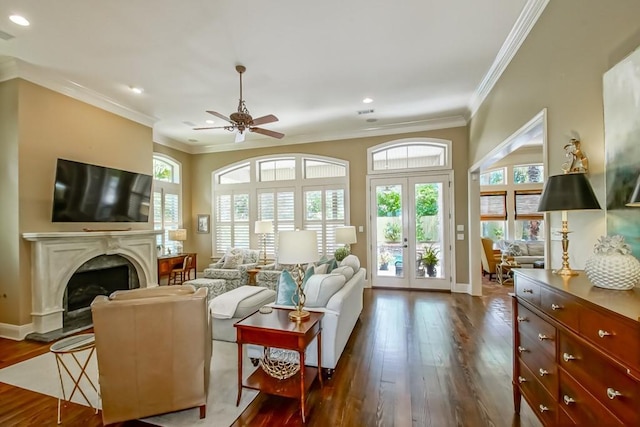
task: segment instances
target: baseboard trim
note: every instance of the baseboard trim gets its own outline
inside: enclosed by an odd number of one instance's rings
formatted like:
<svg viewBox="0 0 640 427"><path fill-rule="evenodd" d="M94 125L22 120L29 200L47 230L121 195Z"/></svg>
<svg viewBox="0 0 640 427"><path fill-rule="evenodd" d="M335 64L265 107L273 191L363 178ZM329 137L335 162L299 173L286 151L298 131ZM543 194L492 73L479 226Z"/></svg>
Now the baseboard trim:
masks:
<svg viewBox="0 0 640 427"><path fill-rule="evenodd" d="M465 293L471 295L472 295L472 289L470 284L464 283L455 283L452 289L453 294L454 293Z"/></svg>
<svg viewBox="0 0 640 427"><path fill-rule="evenodd" d="M3 323L0 323L0 338L4 338L19 341L25 340L26 335L34 331L34 328L32 323L24 325L15 325Z"/></svg>

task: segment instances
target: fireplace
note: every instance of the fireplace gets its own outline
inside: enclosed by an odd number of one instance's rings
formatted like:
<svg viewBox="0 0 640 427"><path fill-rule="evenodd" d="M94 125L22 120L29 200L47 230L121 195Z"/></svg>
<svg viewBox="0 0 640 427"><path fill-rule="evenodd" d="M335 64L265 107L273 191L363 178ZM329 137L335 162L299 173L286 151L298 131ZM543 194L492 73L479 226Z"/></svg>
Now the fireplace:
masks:
<svg viewBox="0 0 640 427"><path fill-rule="evenodd" d="M128 284L119 285L125 289L140 287L157 287L157 266L156 235L161 231L147 230L128 231L23 233L23 238L32 242L31 282L32 286L32 331L41 334L62 329L69 302L69 294L68 285L75 274L83 274L98 269L127 266ZM95 287L102 287L110 293L108 287L103 284L90 285L90 292L97 292ZM93 296L85 296L78 300L93 300ZM78 310L70 310L71 314ZM116 260L114 265L108 265ZM73 305L80 304L73 301Z"/></svg>
<svg viewBox="0 0 640 427"><path fill-rule="evenodd" d="M134 265L121 255L101 255L86 262L72 275L67 285L63 301L64 312L63 319L63 330L70 330L79 329L92 324L90 305L94 298L99 295L109 296L113 291L132 289L140 286Z"/></svg>

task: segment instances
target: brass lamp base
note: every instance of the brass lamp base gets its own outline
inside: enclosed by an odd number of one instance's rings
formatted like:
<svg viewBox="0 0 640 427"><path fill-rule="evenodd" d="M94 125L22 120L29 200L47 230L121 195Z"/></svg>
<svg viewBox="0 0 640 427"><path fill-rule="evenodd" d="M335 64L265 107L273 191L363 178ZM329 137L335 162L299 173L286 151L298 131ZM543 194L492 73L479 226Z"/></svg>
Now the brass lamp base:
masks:
<svg viewBox="0 0 640 427"><path fill-rule="evenodd" d="M577 276L580 274L579 273L569 268L567 268L563 267L563 268L556 270L553 271L553 273L561 276L565 276L569 277L573 276Z"/></svg>
<svg viewBox="0 0 640 427"><path fill-rule="evenodd" d="M310 317L310 313L306 311L302 310L296 310L289 312L288 317L292 320L298 322L300 322Z"/></svg>

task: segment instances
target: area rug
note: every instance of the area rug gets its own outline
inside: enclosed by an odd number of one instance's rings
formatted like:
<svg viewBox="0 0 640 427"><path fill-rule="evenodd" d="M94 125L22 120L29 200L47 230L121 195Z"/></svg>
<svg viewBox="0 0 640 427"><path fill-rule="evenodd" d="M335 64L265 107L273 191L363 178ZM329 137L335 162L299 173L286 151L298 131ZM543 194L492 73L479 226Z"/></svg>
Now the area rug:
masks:
<svg viewBox="0 0 640 427"><path fill-rule="evenodd" d="M241 404L236 407L237 387L237 344L213 340L213 354L211 362L211 374L207 406L207 417L200 420L198 408L147 418L142 420L159 426L171 427L194 426L230 426L234 422L257 395L257 391L243 389ZM0 370L0 382L55 397L62 397L60 381L55 356L51 353L47 353ZM94 407L100 407L99 397L85 378L79 383ZM92 382L97 386L97 366L94 355L87 366L87 372ZM79 374L79 369L73 359L68 358L65 363L75 377ZM246 355L243 363L245 379L254 369ZM68 394L74 386L63 371L64 384ZM77 391L71 401L88 406L82 396ZM86 356L78 354L81 364L85 361Z"/></svg>

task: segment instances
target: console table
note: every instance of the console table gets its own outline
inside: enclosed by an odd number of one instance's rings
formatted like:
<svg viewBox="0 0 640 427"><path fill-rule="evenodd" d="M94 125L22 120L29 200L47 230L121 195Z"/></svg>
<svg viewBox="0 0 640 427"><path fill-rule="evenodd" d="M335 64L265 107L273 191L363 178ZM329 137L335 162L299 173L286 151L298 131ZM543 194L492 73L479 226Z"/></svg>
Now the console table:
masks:
<svg viewBox="0 0 640 427"><path fill-rule="evenodd" d="M521 397L525 398L542 423L547 426L568 425L630 426L640 424L639 408L640 404L640 288L624 291L608 290L593 286L582 271L579 276L566 278L553 274L550 270L532 269L515 269L515 292L512 296L514 353L513 378L514 411L519 412Z"/></svg>
<svg viewBox="0 0 640 427"><path fill-rule="evenodd" d="M195 275L197 262L196 253L183 253L179 254L160 256L157 259L158 280L158 284L161 284L162 278L164 277L168 278L171 272L175 268L179 268L183 266L184 259L187 255L191 255L193 257L194 263L193 261L194 278L197 276Z"/></svg>
<svg viewBox="0 0 640 427"><path fill-rule="evenodd" d="M269 394L299 399L302 422L305 423L306 411L306 394L317 376L322 388L322 377L320 368L305 366L305 350L317 335L317 347L318 367L322 366L321 361L322 342L321 335L321 323L324 313L318 312L310 312L310 317L302 322L294 322L289 319L288 314L291 310L274 308L272 312L263 314L258 311L246 317L235 324L237 337L238 355L238 387L237 406L240 401L243 387L258 390ZM284 380L280 380L272 377L261 368L257 368L243 384L242 378L243 374L243 345L247 343L295 351L299 354L300 370L294 375Z"/></svg>

